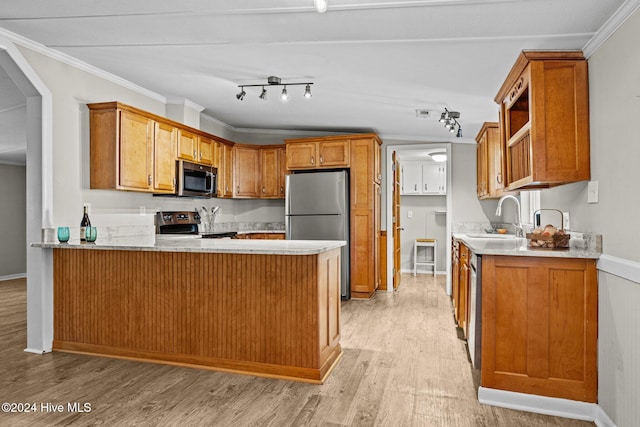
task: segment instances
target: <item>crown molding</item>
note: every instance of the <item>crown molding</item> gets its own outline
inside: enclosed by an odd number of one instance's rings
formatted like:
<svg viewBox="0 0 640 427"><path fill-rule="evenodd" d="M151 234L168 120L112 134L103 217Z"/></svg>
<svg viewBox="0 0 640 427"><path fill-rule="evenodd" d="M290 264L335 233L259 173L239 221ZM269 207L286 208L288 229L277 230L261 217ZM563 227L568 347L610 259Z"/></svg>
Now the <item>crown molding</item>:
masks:
<svg viewBox="0 0 640 427"><path fill-rule="evenodd" d="M585 45L582 50L584 54L585 58L589 59L617 30L627 19L635 13L640 6L640 0L627 0L603 25L589 41Z"/></svg>
<svg viewBox="0 0 640 427"><path fill-rule="evenodd" d="M208 114L200 112L200 116L201 120L203 119L232 132L236 132L238 129L234 127Z"/></svg>
<svg viewBox="0 0 640 427"><path fill-rule="evenodd" d="M188 99L184 98L167 98L166 102L167 104L178 105L182 105L186 107L196 111L200 113L206 108Z"/></svg>
<svg viewBox="0 0 640 427"><path fill-rule="evenodd" d="M30 49L48 57L74 67L91 74L116 84L165 104L167 103L166 97L144 88L129 81L91 65L71 56L48 47L18 34L12 32L0 27L0 35L4 36L15 44Z"/></svg>

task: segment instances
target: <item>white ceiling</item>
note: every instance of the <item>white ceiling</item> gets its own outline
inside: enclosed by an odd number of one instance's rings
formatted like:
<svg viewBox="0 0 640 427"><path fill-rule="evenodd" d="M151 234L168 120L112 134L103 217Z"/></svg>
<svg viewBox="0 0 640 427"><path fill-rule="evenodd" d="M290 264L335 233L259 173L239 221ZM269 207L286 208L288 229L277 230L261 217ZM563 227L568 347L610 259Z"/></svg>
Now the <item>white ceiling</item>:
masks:
<svg viewBox="0 0 640 427"><path fill-rule="evenodd" d="M185 98L206 108L203 112L238 129L282 129L348 132L373 130L387 139L445 142L454 139L437 120L443 108L459 111L465 141L472 141L484 121L497 121L497 107L493 99L521 49L581 49L626 0L329 0L329 10L322 15L314 11L313 0L113 0L106 2L75 0L23 0L3 3L0 13L0 27L57 50L171 99ZM0 156L25 133L9 130L17 115L24 114L24 99L0 72ZM313 82L311 100L302 98L303 86L288 87L290 101L282 103L272 88L266 101L258 99L260 88L248 88L244 101L237 101L238 85L266 83L267 76L280 76L284 82ZM416 118L416 109L434 110L433 118Z"/></svg>

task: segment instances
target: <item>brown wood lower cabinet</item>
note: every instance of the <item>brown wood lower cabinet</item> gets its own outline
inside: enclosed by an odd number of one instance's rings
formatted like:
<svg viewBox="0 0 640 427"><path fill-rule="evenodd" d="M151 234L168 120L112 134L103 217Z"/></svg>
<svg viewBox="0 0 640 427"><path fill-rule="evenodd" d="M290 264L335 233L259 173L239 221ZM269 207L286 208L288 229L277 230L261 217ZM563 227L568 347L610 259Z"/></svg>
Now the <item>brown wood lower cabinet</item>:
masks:
<svg viewBox="0 0 640 427"><path fill-rule="evenodd" d="M285 231L281 232L275 232L270 233L260 232L242 233L235 236L236 239L250 239L273 240L285 240Z"/></svg>
<svg viewBox="0 0 640 427"><path fill-rule="evenodd" d="M597 276L595 260L566 258L491 256L484 255L482 259L482 350L481 383L483 387L596 403L597 397L597 348L598 318Z"/></svg>
<svg viewBox="0 0 640 427"><path fill-rule="evenodd" d="M54 350L108 356L319 383L323 381L341 354L340 343L340 249L335 249L315 255L278 255L71 249L54 249Z"/></svg>

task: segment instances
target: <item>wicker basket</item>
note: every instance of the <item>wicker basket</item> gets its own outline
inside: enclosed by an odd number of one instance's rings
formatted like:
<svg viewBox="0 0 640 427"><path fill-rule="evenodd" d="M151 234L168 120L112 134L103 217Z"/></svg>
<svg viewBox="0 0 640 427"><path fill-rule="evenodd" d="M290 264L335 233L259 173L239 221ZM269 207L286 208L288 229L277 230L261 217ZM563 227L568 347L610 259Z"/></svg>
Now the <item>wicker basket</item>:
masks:
<svg viewBox="0 0 640 427"><path fill-rule="evenodd" d="M528 240L528 244L529 248L534 249L569 249L570 233L563 234L557 233L553 235L544 235L536 233L527 233L526 237Z"/></svg>

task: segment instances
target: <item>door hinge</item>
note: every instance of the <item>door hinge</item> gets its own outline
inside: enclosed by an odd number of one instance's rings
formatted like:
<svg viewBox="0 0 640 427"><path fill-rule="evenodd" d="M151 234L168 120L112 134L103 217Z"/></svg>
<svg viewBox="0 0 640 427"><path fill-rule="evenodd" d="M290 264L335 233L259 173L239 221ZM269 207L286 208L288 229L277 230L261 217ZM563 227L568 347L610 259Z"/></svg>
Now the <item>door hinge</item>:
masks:
<svg viewBox="0 0 640 427"><path fill-rule="evenodd" d="M392 165L392 171L395 171L396 169L396 165L394 162Z"/></svg>
<svg viewBox="0 0 640 427"><path fill-rule="evenodd" d="M396 222L396 218L394 215L392 218L392 223L395 224Z"/></svg>

